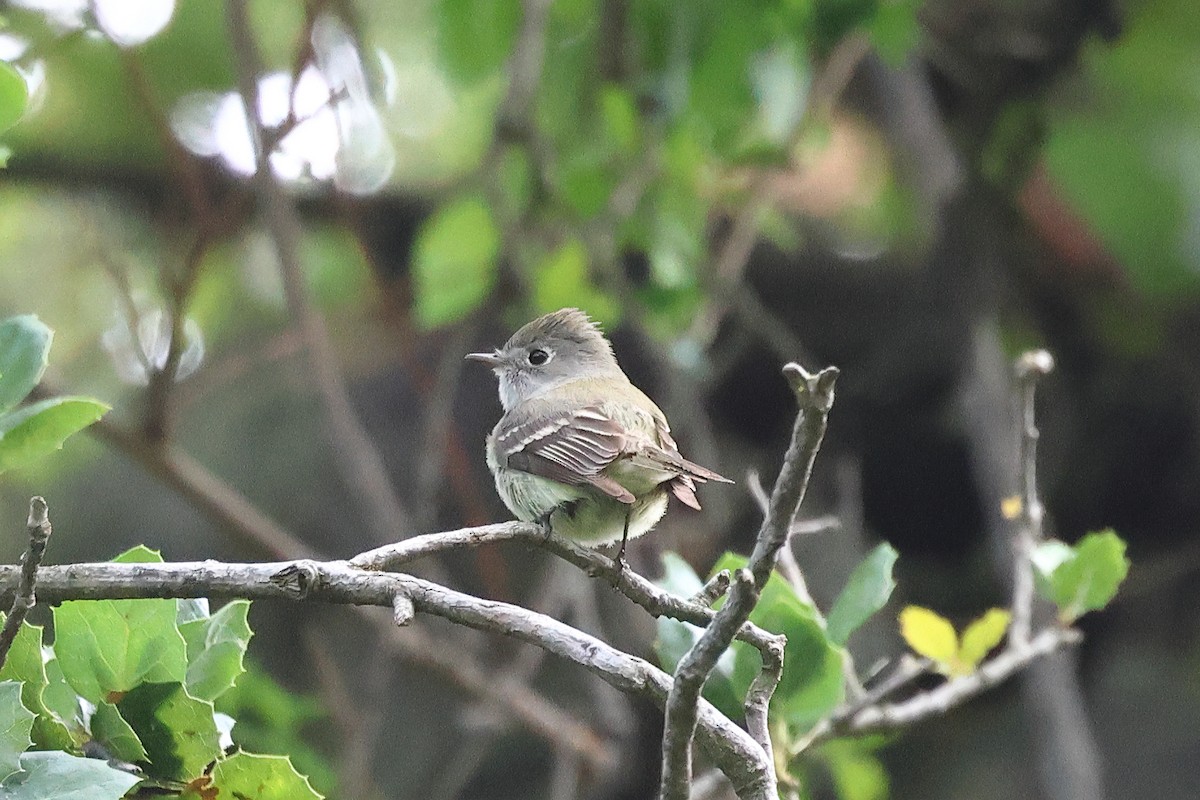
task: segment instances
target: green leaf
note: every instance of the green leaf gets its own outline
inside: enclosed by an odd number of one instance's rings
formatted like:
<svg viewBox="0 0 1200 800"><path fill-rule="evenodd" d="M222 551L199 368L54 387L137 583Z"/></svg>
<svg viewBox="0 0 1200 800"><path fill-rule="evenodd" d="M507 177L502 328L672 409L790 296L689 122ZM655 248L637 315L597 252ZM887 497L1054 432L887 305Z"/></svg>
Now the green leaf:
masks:
<svg viewBox="0 0 1200 800"><path fill-rule="evenodd" d="M860 739L835 739L823 745L819 753L828 766L839 800L887 800L889 793L889 779L883 764Z"/></svg>
<svg viewBox="0 0 1200 800"><path fill-rule="evenodd" d="M1059 609L1061 619L1068 624L1084 613L1102 608L1112 599L1128 572L1130 563L1125 554L1126 545L1115 532L1110 529L1100 532L1089 533L1065 553L1060 546L1049 543L1043 545L1035 552L1033 563L1039 574L1038 585Z"/></svg>
<svg viewBox="0 0 1200 800"><path fill-rule="evenodd" d="M499 70L513 47L522 14L520 0L440 0L437 7L438 45L442 62L451 76L462 82L473 82Z"/></svg>
<svg viewBox="0 0 1200 800"><path fill-rule="evenodd" d="M844 692L841 649L830 641L812 606L800 599L790 585L776 573L771 575L749 620L769 631L784 634L787 638L782 679L771 701L771 710L791 725L806 730L840 703ZM761 670L761 658L757 650L741 642L735 642L732 648L734 654L733 693L738 699L739 708L751 683ZM744 567L748 560L743 556L727 553L713 567L714 574L724 568L733 572Z"/></svg>
<svg viewBox="0 0 1200 800"><path fill-rule="evenodd" d="M163 563L161 552L140 544L128 549L112 559L113 563Z"/></svg>
<svg viewBox="0 0 1200 800"><path fill-rule="evenodd" d="M27 752L21 756L20 764L23 771L11 776L0 784L0 796L6 800L118 800L140 780L137 776L111 767L103 760L77 757L60 751Z"/></svg>
<svg viewBox="0 0 1200 800"><path fill-rule="evenodd" d="M6 131L18 122L24 113L28 99L28 91L26 83L22 76L10 65L4 61L0 61L0 133Z"/></svg>
<svg viewBox="0 0 1200 800"><path fill-rule="evenodd" d="M600 107L606 138L613 143L618 150L627 154L635 152L638 146L640 121L633 95L629 90L614 84L607 84L602 87L600 95Z"/></svg>
<svg viewBox="0 0 1200 800"><path fill-rule="evenodd" d="M120 694L146 682L163 683L184 682L187 670L186 644L176 625L177 606L174 600L143 599L139 600L67 601L54 609L56 656L66 679L78 694L95 704L114 701ZM115 561L126 563L160 561L158 554L140 546L123 554Z"/></svg>
<svg viewBox="0 0 1200 800"><path fill-rule="evenodd" d="M901 611L899 618L903 638L915 652L936 662L940 665L949 666L958 656L958 636L953 626L948 620L929 609L917 606L908 606Z"/></svg>
<svg viewBox="0 0 1200 800"><path fill-rule="evenodd" d="M0 414L13 408L25 398L37 384L46 368L53 335L52 331L34 315L23 315L9 318L0 323Z"/></svg>
<svg viewBox="0 0 1200 800"><path fill-rule="evenodd" d="M485 202L480 197L471 196L453 200L443 206L424 223L417 237L413 261L413 275L417 322L426 327L434 327L458 320L478 306L487 296L496 279L497 261L501 246L500 233Z"/></svg>
<svg viewBox="0 0 1200 800"><path fill-rule="evenodd" d="M15 681L7 680L0 683L0 782L20 769L19 756L32 745L31 732L36 715L21 703L22 685Z"/></svg>
<svg viewBox="0 0 1200 800"><path fill-rule="evenodd" d="M872 550L862 562L855 568L841 593L835 602L827 618L827 629L830 640L843 646L851 633L885 605L896 585L893 576L893 568L897 558L897 552L890 544L882 543Z"/></svg>
<svg viewBox="0 0 1200 800"><path fill-rule="evenodd" d="M899 67L920 42L921 30L917 15L920 0L882 0L868 27L870 38L876 52L891 66Z"/></svg>
<svg viewBox="0 0 1200 800"><path fill-rule="evenodd" d="M620 306L614 298L597 288L590 278L587 267L587 251L582 242L573 238L542 260L534 269L534 302L538 310L545 313L569 306L579 307L601 324L611 324L620 319Z"/></svg>
<svg viewBox="0 0 1200 800"><path fill-rule="evenodd" d="M313 747L310 731L327 729L330 723L328 714L316 697L283 688L264 670L249 660L247 670L238 680L234 688L221 696L217 703L218 710L236 719L237 742L241 747L256 751L272 753L287 753L302 772L310 776L312 782L319 790L332 796L341 796L337 791L337 775L326 756Z"/></svg>
<svg viewBox="0 0 1200 800"><path fill-rule="evenodd" d="M159 778L187 781L199 775L208 764L220 755L219 733L215 723L213 703L189 696L181 683L144 683L122 695L116 707L140 740L148 755L149 762L148 773Z"/></svg>
<svg viewBox="0 0 1200 800"><path fill-rule="evenodd" d="M179 629L187 644L188 669L185 684L192 697L213 701L235 684L237 678L244 672L243 658L252 635L247 619L250 601L237 600L228 603L207 619L199 619L181 624Z"/></svg>
<svg viewBox="0 0 1200 800"><path fill-rule="evenodd" d="M114 705L107 703L99 703L91 718L91 732L94 739L102 745L113 756L125 762L140 762L148 760L148 755L136 733Z"/></svg>
<svg viewBox="0 0 1200 800"><path fill-rule="evenodd" d="M62 730L69 728L73 731L81 731L80 721L82 716L79 696L66 681L57 658L52 658L44 663L47 683L42 695L44 704L54 718L67 724ZM34 727L34 736L40 747L48 749L66 749L69 745L51 745L38 738L39 726L43 719L40 715Z"/></svg>
<svg viewBox="0 0 1200 800"><path fill-rule="evenodd" d="M179 625L196 620L207 620L210 616L209 604L207 598L182 598L177 600L177 613L176 620Z"/></svg>
<svg viewBox="0 0 1200 800"><path fill-rule="evenodd" d="M1003 609L993 608L967 626L961 636L961 644L957 658L960 674L970 674L980 664L989 651L998 645L1005 635L1011 618L1011 613Z"/></svg>
<svg viewBox="0 0 1200 800"><path fill-rule="evenodd" d="M238 752L218 762L212 771L212 784L222 797L227 796L241 800L322 800L323 796L316 792L307 779L296 771L289 759L283 756L261 755Z"/></svg>
<svg viewBox="0 0 1200 800"><path fill-rule="evenodd" d="M23 704L37 715L32 728L33 740L38 747L45 749L66 749L75 744L62 718L48 707L44 698L48 683L47 670L42 657L42 627L23 622L11 647L4 665L0 669L0 680L12 680L20 683ZM74 720L74 712L64 719ZM5 616L0 613L0 621Z"/></svg>
<svg viewBox="0 0 1200 800"><path fill-rule="evenodd" d="M23 465L61 448L67 438L97 421L109 410L109 406L94 399L82 397L56 397L33 403L0 416L0 472Z"/></svg>

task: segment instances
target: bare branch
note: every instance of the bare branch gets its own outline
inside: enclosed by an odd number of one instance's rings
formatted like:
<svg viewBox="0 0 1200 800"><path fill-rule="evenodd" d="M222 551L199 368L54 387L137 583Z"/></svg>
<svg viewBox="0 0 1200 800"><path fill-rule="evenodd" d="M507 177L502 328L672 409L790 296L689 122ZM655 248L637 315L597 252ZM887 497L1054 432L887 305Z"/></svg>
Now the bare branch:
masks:
<svg viewBox="0 0 1200 800"><path fill-rule="evenodd" d="M576 663L622 691L641 696L664 707L673 682L668 675L652 665L554 619L511 604L477 598L406 574L364 571L344 562L309 561L235 564L207 561L172 563L96 563L46 567L41 572L39 589L48 600L162 598L273 599L391 607L397 593L410 597L416 612L436 616L457 624L527 642ZM757 742L706 701L699 702L697 738L706 753L730 779L742 798L771 800L774 789L769 764ZM18 567L0 567L0 592L14 592L21 581Z"/></svg>
<svg viewBox="0 0 1200 800"><path fill-rule="evenodd" d="M723 569L711 577L690 599L695 602L710 606L727 593L732 582L732 578L729 570Z"/></svg>
<svg viewBox="0 0 1200 800"><path fill-rule="evenodd" d="M796 394L800 409L787 452L747 567L735 574L728 601L716 615L699 639L678 664L667 705L663 739L663 763L660 793L661 800L687 800L691 782L691 744L697 721L697 704L704 684L720 656L728 647L747 620L775 565L778 552L787 542L793 520L805 493L814 461L824 435L838 370L830 367L813 376L794 362L784 366L784 373ZM761 743L770 769L771 792L775 791L774 766L768 739ZM767 679L754 692L755 713L764 693L768 702ZM764 668L770 670L773 656L764 655Z"/></svg>
<svg viewBox="0 0 1200 800"><path fill-rule="evenodd" d="M1034 585L1031 561L1033 550L1042 539L1045 510L1040 499L1037 484L1037 444L1039 433L1036 423L1035 401L1037 381L1053 369L1053 358L1046 350L1026 352L1017 362L1016 373L1020 388L1022 408L1022 422L1020 446L1020 461L1022 472L1021 522L1014 529L1014 573L1012 607L1012 620L1009 634L1010 642L1020 649L1028 644L1031 633L1034 593Z"/></svg>
<svg viewBox="0 0 1200 800"><path fill-rule="evenodd" d="M544 549L572 564L593 577L604 579L632 601L655 617L665 616L700 626L709 625L716 613L705 605L679 597L661 589L631 569L619 567L616 562L598 551L546 531L536 523L508 522L416 536L357 555L349 563L360 568L372 570L389 570L398 568L419 558L441 552L503 541L518 541ZM779 637L749 623L744 623L736 636L764 653Z"/></svg>
<svg viewBox="0 0 1200 800"><path fill-rule="evenodd" d="M824 723L811 733L811 742L845 734L861 734L891 730L908 726L927 718L940 715L1002 682L1026 667L1036 659L1053 652L1064 646L1081 641L1082 635L1074 629L1050 628L1042 631L1022 648L1008 647L969 675L953 679L928 691L920 693L905 701L889 704L867 706L843 721L832 725Z"/></svg>
<svg viewBox="0 0 1200 800"><path fill-rule="evenodd" d="M36 603L35 590L38 572L51 531L51 526L48 517L48 507L43 497L35 496L30 501L30 508L27 525L29 540L29 545L22 557L19 579L12 605L0 633L0 668L4 665L6 658L28 612Z"/></svg>

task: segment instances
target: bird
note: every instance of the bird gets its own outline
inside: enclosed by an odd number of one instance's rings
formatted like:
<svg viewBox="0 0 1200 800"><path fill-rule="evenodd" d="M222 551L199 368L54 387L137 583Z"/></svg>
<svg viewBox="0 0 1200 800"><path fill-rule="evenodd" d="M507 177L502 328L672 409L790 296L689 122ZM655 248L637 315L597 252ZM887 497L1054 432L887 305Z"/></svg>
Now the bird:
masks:
<svg viewBox="0 0 1200 800"><path fill-rule="evenodd" d="M651 530L666 513L669 495L697 511L701 507L696 496L696 483L733 481L682 456L661 409L627 378L600 327L578 308L564 308L533 320L517 330L503 346L491 352L468 353L465 358L491 366L498 379L499 397L504 413L486 440L486 459L502 501L519 520L539 523L558 535L592 547L621 542L617 561L623 558L626 542Z"/></svg>

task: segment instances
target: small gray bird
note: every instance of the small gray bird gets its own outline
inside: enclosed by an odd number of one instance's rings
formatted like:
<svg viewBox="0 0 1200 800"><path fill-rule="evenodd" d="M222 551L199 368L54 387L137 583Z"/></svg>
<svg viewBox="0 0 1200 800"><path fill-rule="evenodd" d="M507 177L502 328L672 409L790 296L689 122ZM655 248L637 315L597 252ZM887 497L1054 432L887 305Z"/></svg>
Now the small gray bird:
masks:
<svg viewBox="0 0 1200 800"><path fill-rule="evenodd" d="M650 530L666 512L669 493L697 511L696 481L733 482L681 456L662 411L628 379L617 363L610 344L596 324L578 309L566 308L536 319L519 329L502 348L490 353L470 353L465 358L488 364L499 377L499 396L505 412L487 440L487 461L502 500L520 521L548 523L555 533L591 546L605 544L639 536Z"/></svg>

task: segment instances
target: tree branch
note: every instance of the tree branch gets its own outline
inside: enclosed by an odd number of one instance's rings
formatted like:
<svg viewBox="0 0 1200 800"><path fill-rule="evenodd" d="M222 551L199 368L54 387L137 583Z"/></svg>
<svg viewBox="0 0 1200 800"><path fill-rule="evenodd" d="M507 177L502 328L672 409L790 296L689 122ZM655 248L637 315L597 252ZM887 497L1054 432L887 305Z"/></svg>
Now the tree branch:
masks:
<svg viewBox="0 0 1200 800"><path fill-rule="evenodd" d="M783 370L796 395L800 410L784 461L747 567L735 573L728 601L677 666L667 706L663 738L663 763L660 791L661 800L687 800L691 783L691 745L697 722L697 710L703 685L720 657L748 619L774 567L778 552L787 542L793 520L805 493L814 461L824 435L838 369L830 367L813 376L798 365L790 362ZM747 700L747 714L757 722L774 688L769 676L754 686ZM776 792L773 758L765 730L756 732L770 768L771 793ZM771 673L776 656L764 657L764 669Z"/></svg>
<svg viewBox="0 0 1200 800"><path fill-rule="evenodd" d="M866 706L841 722L820 724L810 735L808 743L847 734L862 734L886 731L908 726L925 719L942 714L1004 681L1036 660L1066 645L1078 643L1083 637L1076 629L1049 628L1042 631L1022 648L1010 647L995 656L969 675L953 679L901 702Z"/></svg>
<svg viewBox="0 0 1200 800"><path fill-rule="evenodd" d="M672 684L670 676L640 658L634 657L555 619L510 604L482 599L404 574L373 572L359 569L346 562L305 561L237 564L211 561L168 563L95 563L45 567L40 573L39 590L48 601L153 598L273 599L391 607L399 594L410 599L416 612L436 616L458 624L524 641L578 664L620 690L646 698L663 707ZM758 800L772 800L773 784L768 763L756 741L707 702L699 702L697 738L706 753L730 779L742 797ZM21 582L19 567L0 567L0 592L14 592Z"/></svg>
<svg viewBox="0 0 1200 800"><path fill-rule="evenodd" d="M507 522L415 536L396 543L365 552L350 559L350 564L367 570L393 570L427 555L505 541L517 541L544 549L584 571L590 576L604 579L633 602L656 618L664 616L699 626L706 626L714 619L716 612L696 601L682 598L660 589L647 579L627 567L622 568L612 559L594 549L588 548L555 534L548 535L542 527L534 523ZM780 638L746 621L738 631L737 638L753 646L766 654Z"/></svg>
<svg viewBox="0 0 1200 800"><path fill-rule="evenodd" d="M13 603L0 631L0 668L2 668L13 643L29 610L36 604L35 590L39 569L51 531L47 504L41 496L35 496L30 501L30 508L27 526L30 545L23 555Z"/></svg>

